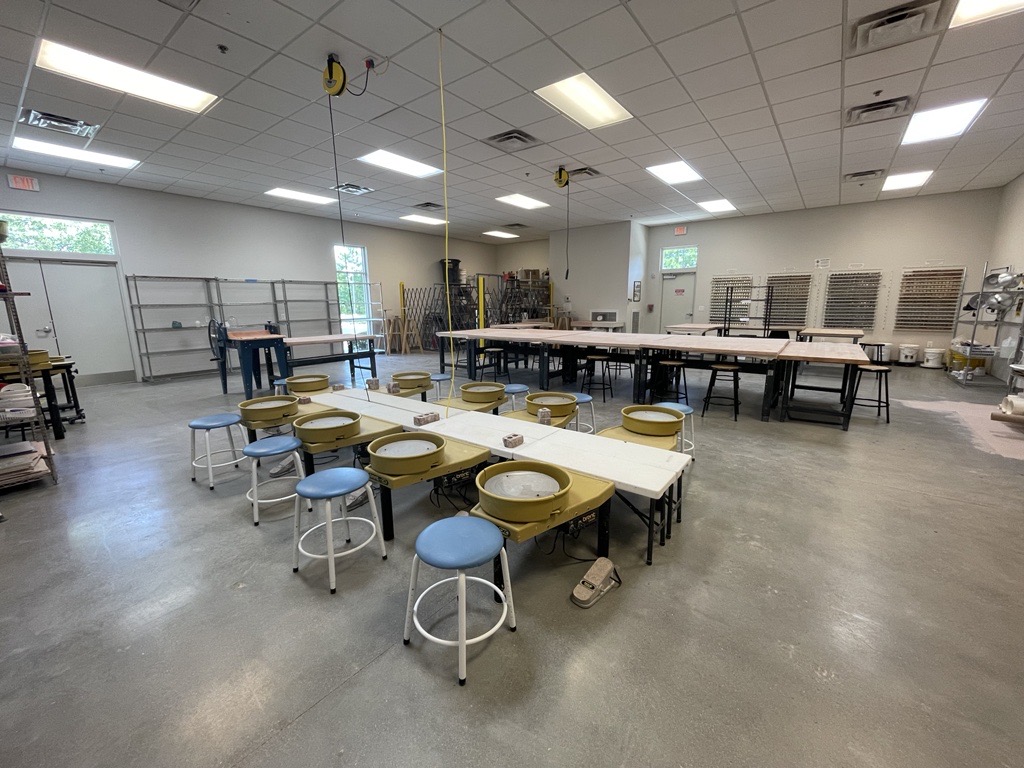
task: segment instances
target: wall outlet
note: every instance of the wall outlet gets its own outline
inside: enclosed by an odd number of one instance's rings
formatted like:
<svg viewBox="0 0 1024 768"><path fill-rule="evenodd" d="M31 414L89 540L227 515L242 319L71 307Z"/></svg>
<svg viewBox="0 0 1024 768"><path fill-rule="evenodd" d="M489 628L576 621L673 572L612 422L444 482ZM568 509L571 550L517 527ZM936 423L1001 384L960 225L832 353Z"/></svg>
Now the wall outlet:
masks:
<svg viewBox="0 0 1024 768"><path fill-rule="evenodd" d="M567 295L564 298L564 302L568 303L571 301L571 297Z"/></svg>
<svg viewBox="0 0 1024 768"><path fill-rule="evenodd" d="M698 308L699 311L704 311L705 309L704 305L700 305Z"/></svg>

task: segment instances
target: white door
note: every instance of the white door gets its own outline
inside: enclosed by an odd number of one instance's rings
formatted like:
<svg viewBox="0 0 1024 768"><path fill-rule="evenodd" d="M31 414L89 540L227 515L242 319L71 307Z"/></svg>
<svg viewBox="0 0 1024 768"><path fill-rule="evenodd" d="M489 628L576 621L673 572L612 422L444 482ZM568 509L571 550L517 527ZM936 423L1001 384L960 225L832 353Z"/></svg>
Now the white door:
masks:
<svg viewBox="0 0 1024 768"><path fill-rule="evenodd" d="M130 381L135 379L134 364L116 263L110 262L11 258L8 263L11 282L17 292L28 290L33 296L18 300L19 319L30 348L45 348L56 354L75 359L79 376L95 376L94 381Z"/></svg>
<svg viewBox="0 0 1024 768"><path fill-rule="evenodd" d="M680 273L662 273L662 287L661 308L659 332L667 325L693 322L695 292L696 272L682 272Z"/></svg>

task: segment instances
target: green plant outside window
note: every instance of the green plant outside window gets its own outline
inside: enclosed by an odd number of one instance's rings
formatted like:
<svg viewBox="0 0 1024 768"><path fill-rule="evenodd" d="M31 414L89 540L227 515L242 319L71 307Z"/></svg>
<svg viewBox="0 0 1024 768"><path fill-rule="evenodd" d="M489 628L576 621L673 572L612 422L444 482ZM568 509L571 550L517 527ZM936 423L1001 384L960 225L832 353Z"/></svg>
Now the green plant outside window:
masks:
<svg viewBox="0 0 1024 768"><path fill-rule="evenodd" d="M698 257L698 246L688 246L668 248L663 248L661 252L662 258L661 270L666 271L696 269Z"/></svg>
<svg viewBox="0 0 1024 768"><path fill-rule="evenodd" d="M0 219L8 221L8 248L31 251L110 255L115 254L111 224L103 222L4 213L0 212Z"/></svg>

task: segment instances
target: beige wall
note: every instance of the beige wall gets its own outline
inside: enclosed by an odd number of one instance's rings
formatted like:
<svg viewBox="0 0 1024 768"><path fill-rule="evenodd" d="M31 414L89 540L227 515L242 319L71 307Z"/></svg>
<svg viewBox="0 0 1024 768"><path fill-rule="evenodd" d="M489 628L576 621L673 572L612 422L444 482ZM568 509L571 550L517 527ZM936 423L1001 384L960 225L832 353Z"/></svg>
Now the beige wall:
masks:
<svg viewBox="0 0 1024 768"><path fill-rule="evenodd" d="M549 244L547 238L544 239L518 243L504 243L497 246L497 256L496 263L498 272L518 271L520 269L538 269L542 271L549 267Z"/></svg>
<svg viewBox="0 0 1024 768"><path fill-rule="evenodd" d="M566 250L565 231L551 233L549 241L549 263L556 304L564 305L566 296L571 297L572 313L575 318L589 319L591 310L613 310L619 312L619 320L625 320L627 313L627 291L631 230L629 221L570 230L569 247L570 277L565 280Z"/></svg>
<svg viewBox="0 0 1024 768"><path fill-rule="evenodd" d="M984 262L992 252L1000 206L1000 189L906 198L869 203L689 223L686 236L674 236L674 225L650 228L644 295L660 298L660 248L696 244L700 247L694 322L707 322L711 277L731 272L753 275L755 284L763 284L766 274L789 271L813 273L810 324L820 323L827 270L814 269L816 258L831 258L831 270L868 269L883 271L883 282L876 328L868 337L907 343L945 345L951 338L949 334L895 335L892 330L902 268L932 265L967 265L969 286L980 280ZM658 315L657 306L653 315L643 315L646 331L653 331ZM1024 207L1018 224L1024 229Z"/></svg>
<svg viewBox="0 0 1024 768"><path fill-rule="evenodd" d="M1010 267L1017 272L1024 272L1024 175L1003 188L1001 203L990 263L992 267ZM1007 338L1014 338L1021 330L1020 326L1009 324L999 327L999 333L995 341L997 345ZM1007 361L998 357L993 362L993 372L997 375L1005 378L1009 371Z"/></svg>

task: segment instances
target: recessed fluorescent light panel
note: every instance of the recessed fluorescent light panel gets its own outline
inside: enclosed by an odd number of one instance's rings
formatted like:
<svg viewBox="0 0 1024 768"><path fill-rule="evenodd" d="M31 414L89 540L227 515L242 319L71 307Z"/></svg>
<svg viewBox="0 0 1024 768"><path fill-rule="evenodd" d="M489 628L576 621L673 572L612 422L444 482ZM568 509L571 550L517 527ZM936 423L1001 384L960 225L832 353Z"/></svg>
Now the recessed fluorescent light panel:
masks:
<svg viewBox="0 0 1024 768"><path fill-rule="evenodd" d="M882 187L882 191L889 191L920 187L924 185L933 173L933 171L924 171L889 175L886 179Z"/></svg>
<svg viewBox="0 0 1024 768"><path fill-rule="evenodd" d="M672 185L680 184L698 180L702 178L699 174L684 161L679 161L671 163L647 167L646 170L667 184Z"/></svg>
<svg viewBox="0 0 1024 768"><path fill-rule="evenodd" d="M267 195L311 203L320 204L326 204L336 202L335 198L317 195L281 188L274 188L266 192Z"/></svg>
<svg viewBox="0 0 1024 768"><path fill-rule="evenodd" d="M987 100L982 99L914 113L901 144L912 144L958 136L965 132L986 104Z"/></svg>
<svg viewBox="0 0 1024 768"><path fill-rule="evenodd" d="M15 149L20 150L91 163L96 165L129 169L138 165L140 161L133 159L44 142L24 138L16 137L11 145Z"/></svg>
<svg viewBox="0 0 1024 768"><path fill-rule="evenodd" d="M161 77L48 40L42 40L36 60L36 66L62 75L110 89L124 92L135 96L179 109L197 113L202 112L216 100L217 96Z"/></svg>
<svg viewBox="0 0 1024 768"><path fill-rule="evenodd" d="M384 150L378 150L358 158L360 161L418 178L426 178L443 172L442 170Z"/></svg>
<svg viewBox="0 0 1024 768"><path fill-rule="evenodd" d="M538 96L571 119L590 130L621 122L634 117L586 74L582 73L534 91Z"/></svg>
<svg viewBox="0 0 1024 768"><path fill-rule="evenodd" d="M1024 9L1024 0L960 0L948 28L953 28L990 19Z"/></svg>
<svg viewBox="0 0 1024 768"><path fill-rule="evenodd" d="M734 206L726 199L719 199L721 200L716 200L698 203L699 206L708 212L713 213L718 213L736 210Z"/></svg>
<svg viewBox="0 0 1024 768"><path fill-rule="evenodd" d="M511 239L512 238L518 238L519 236L514 234L496 230L493 230L482 233L484 235L499 238Z"/></svg>
<svg viewBox="0 0 1024 768"><path fill-rule="evenodd" d="M528 197L520 194L514 194L496 198L497 202L498 201L529 210L537 209L550 206L548 204Z"/></svg>
<svg viewBox="0 0 1024 768"><path fill-rule="evenodd" d="M431 225L442 225L448 222L444 220L415 214L413 215L408 215L400 217L400 219L413 222Z"/></svg>

